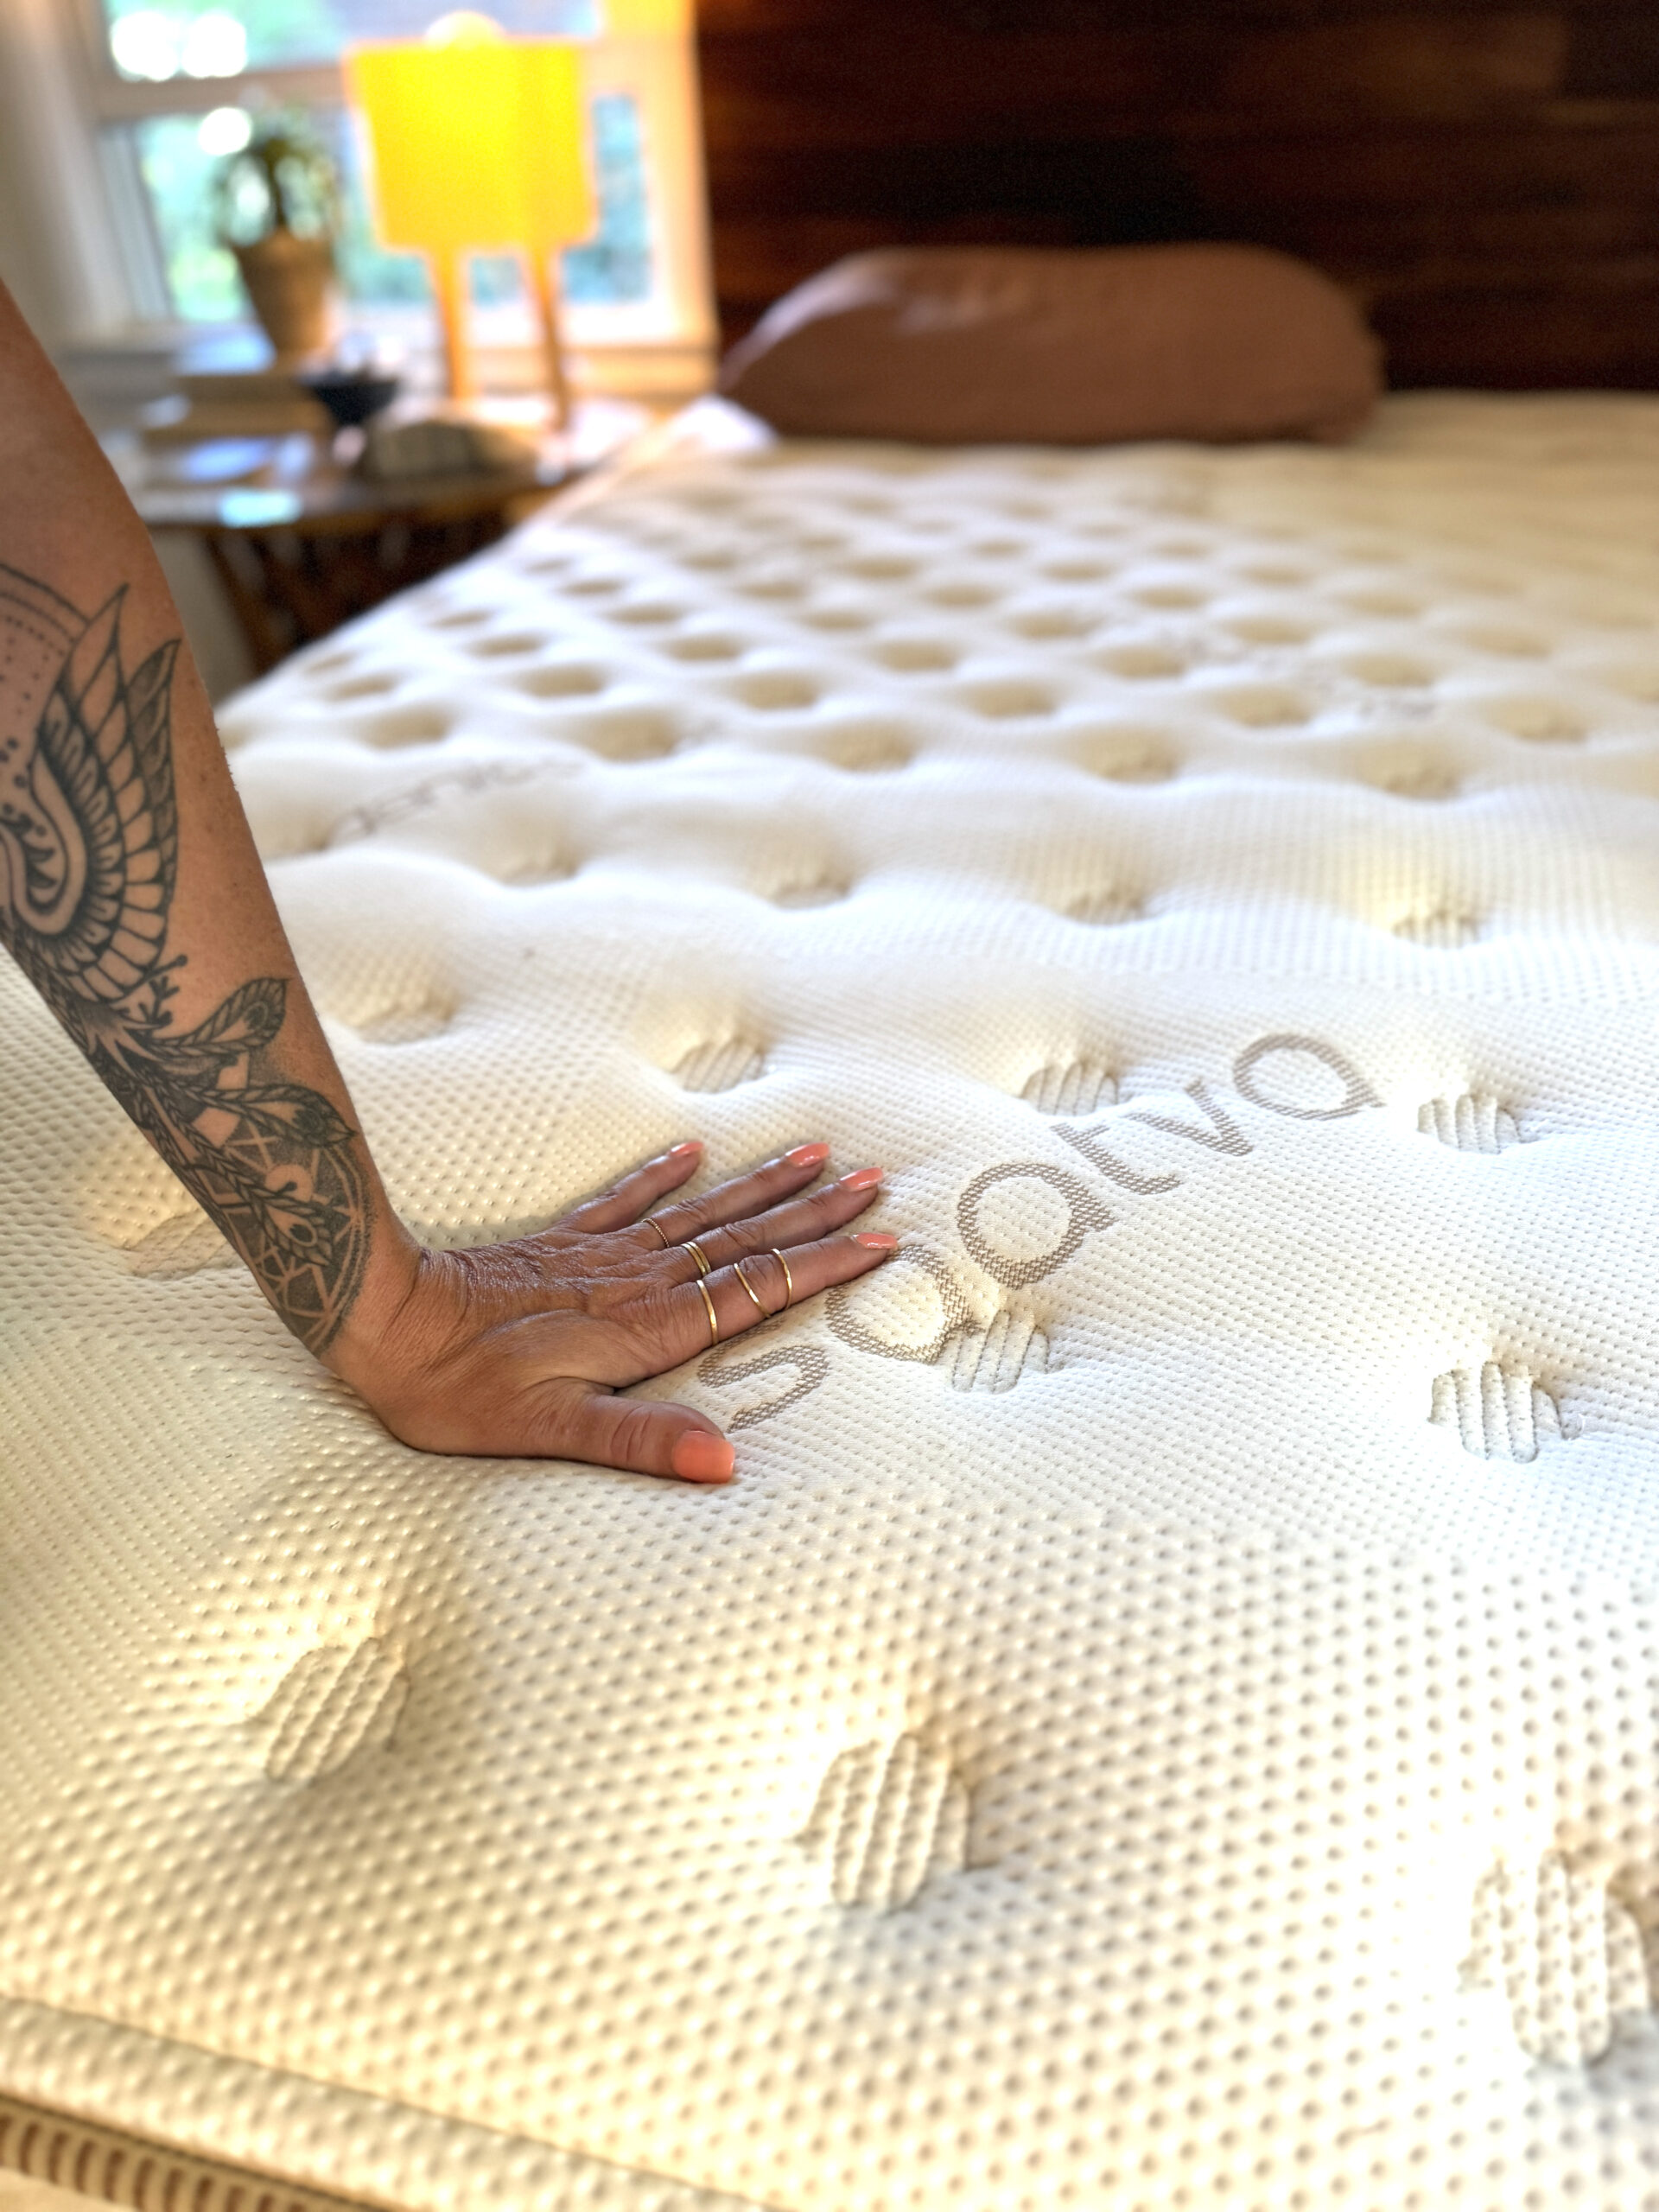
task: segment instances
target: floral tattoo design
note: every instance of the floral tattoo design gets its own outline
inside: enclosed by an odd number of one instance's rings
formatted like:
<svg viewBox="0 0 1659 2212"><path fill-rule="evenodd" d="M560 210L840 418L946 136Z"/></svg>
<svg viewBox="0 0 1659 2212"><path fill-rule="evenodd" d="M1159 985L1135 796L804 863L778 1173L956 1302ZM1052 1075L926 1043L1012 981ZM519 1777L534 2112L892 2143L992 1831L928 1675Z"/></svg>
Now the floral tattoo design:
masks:
<svg viewBox="0 0 1659 2212"><path fill-rule="evenodd" d="M45 585L0 563L0 938L108 1089L244 1257L285 1324L315 1353L326 1348L348 1312L361 1281L368 1243L368 1201L356 1134L321 1093L284 1078L277 1047L286 1016L286 982L268 976L244 982L194 1029L175 1030L170 1006L187 955L167 953L179 846L171 734L171 694L178 640L167 641L130 672L122 661L122 592L89 619Z"/></svg>

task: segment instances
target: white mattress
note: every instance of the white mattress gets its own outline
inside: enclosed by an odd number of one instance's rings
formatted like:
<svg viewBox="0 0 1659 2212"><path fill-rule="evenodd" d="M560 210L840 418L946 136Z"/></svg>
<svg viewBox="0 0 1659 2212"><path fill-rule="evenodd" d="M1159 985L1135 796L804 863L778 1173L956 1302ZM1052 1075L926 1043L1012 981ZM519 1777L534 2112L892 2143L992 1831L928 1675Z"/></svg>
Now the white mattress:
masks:
<svg viewBox="0 0 1659 2212"><path fill-rule="evenodd" d="M243 694L223 722L279 899L397 1204L429 1236L480 1240L537 1222L668 1140L703 1136L714 1177L809 1135L890 1168L891 1267L669 1379L736 1432L740 1479L721 1494L571 1467L419 1458L310 1363L10 970L3 1001L4 1668L0 1678L0 2097L207 2161L398 2210L1023 2212L1038 2208L1659 2206L1659 401L1400 399L1353 450L1138 448L1100 454L778 446L705 410L635 469Z"/></svg>

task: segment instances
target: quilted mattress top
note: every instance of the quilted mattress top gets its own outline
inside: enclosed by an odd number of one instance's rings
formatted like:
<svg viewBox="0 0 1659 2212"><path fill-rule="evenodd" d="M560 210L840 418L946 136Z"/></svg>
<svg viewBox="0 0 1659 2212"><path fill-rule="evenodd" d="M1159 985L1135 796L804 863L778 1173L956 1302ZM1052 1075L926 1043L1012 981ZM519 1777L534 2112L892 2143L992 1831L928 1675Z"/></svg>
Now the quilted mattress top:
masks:
<svg viewBox="0 0 1659 2212"><path fill-rule="evenodd" d="M398 2212L582 2205L625 2212L1016 2212L1058 2207L1659 2205L1659 402L1427 397L1397 401L1351 450L939 451L781 444L707 409L613 480L244 693L222 723L279 900L396 1204L430 1238L475 1242L537 1223L666 1141L702 1136L713 1179L808 1135L888 1167L889 1267L668 1378L736 1434L739 1479L719 1494L568 1466L424 1459L399 1446L296 1346L14 974L2 975L0 2094Z"/></svg>

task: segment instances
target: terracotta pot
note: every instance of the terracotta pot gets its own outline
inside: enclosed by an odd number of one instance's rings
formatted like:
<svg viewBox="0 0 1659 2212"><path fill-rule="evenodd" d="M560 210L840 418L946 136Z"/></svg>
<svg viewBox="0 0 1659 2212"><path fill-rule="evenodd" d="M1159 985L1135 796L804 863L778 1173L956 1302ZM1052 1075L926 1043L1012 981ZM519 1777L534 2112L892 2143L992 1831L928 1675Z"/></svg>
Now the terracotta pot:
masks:
<svg viewBox="0 0 1659 2212"><path fill-rule="evenodd" d="M323 350L329 344L334 263L331 242L324 236L301 236L288 229L277 229L253 244L231 246L255 315L270 339L278 359L285 361Z"/></svg>

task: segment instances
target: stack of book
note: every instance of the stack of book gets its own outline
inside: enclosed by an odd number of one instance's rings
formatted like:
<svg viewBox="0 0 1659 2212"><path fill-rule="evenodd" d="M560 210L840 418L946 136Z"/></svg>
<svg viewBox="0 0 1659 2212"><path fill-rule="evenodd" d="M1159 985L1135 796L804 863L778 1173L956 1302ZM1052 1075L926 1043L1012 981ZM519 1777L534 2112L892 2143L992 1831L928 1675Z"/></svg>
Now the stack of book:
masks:
<svg viewBox="0 0 1659 2212"><path fill-rule="evenodd" d="M232 334L197 341L182 351L174 369L175 392L146 410L143 431L149 445L172 445L214 439L244 439L283 436L296 432L330 435L334 426L327 410L288 372L273 365L267 342L253 334Z"/></svg>

